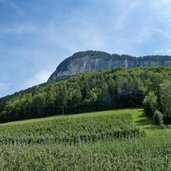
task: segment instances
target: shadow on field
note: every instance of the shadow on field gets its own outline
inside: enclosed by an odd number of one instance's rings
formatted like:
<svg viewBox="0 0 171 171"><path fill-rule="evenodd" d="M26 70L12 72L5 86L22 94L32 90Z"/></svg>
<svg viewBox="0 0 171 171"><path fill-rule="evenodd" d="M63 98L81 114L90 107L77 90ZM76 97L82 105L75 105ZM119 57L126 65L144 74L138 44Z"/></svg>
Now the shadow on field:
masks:
<svg viewBox="0 0 171 171"><path fill-rule="evenodd" d="M147 118L142 110L138 112L140 112L141 113L139 117L137 118L139 118L137 122L136 120L136 124L140 126L146 126L152 123L151 122L148 118Z"/></svg>

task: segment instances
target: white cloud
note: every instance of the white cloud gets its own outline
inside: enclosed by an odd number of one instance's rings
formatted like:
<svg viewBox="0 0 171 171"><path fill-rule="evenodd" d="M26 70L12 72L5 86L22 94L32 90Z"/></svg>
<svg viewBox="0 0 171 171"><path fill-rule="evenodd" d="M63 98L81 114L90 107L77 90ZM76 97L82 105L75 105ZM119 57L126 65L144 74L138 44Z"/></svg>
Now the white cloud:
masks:
<svg viewBox="0 0 171 171"><path fill-rule="evenodd" d="M171 49L163 49L159 50L155 50L154 53L160 55L171 55Z"/></svg>
<svg viewBox="0 0 171 171"><path fill-rule="evenodd" d="M133 11L134 11L137 6L139 2L135 1L130 1L132 2L120 3L120 5L119 16L118 14L114 22L114 26L115 30L119 31L120 30L126 29L125 26L128 19L129 21L129 16L132 12ZM112 13L115 14L115 12Z"/></svg>
<svg viewBox="0 0 171 171"><path fill-rule="evenodd" d="M0 33L3 39L0 41L1 59L4 62L2 66L5 66L5 58L8 67L3 68L9 68L9 64L10 62L11 74L16 79L12 80L13 84L17 86L17 90L19 90L20 84L24 84L22 88L26 88L47 81L54 68L65 58L77 51L90 49L107 51L111 53L125 53L135 55L143 55L148 53L163 54L171 54L171 50L169 45L171 42L171 26L170 22L171 14L171 0L152 0L148 1L126 0L119 1L115 0L109 0L105 1L101 0L89 0L81 5L72 6L61 14L55 11L55 6L51 8L53 12L47 12L48 15L44 16L44 11L39 18L44 20L40 22L34 14L38 14L33 9L29 9L29 6L24 10L17 1L9 0L0 0L3 4L1 4L18 14L23 12L24 20L20 19L22 15L16 15L15 18L19 16L19 20L9 23L9 25L0 25ZM0 84L0 88L5 88L4 84ZM17 60L18 65L14 65ZM12 73L14 69L17 73ZM32 68L27 67L32 65ZM41 71L37 73L40 69Z"/></svg>
<svg viewBox="0 0 171 171"><path fill-rule="evenodd" d="M168 32L171 30L167 30L167 31L163 29L158 29L157 31L164 37L167 39L171 41L171 34Z"/></svg>
<svg viewBox="0 0 171 171"><path fill-rule="evenodd" d="M52 73L52 71L48 70L43 70L39 71L36 75L31 78L29 78L29 79L25 81L26 82L22 84L24 85L23 88L26 88L30 87L46 82Z"/></svg>

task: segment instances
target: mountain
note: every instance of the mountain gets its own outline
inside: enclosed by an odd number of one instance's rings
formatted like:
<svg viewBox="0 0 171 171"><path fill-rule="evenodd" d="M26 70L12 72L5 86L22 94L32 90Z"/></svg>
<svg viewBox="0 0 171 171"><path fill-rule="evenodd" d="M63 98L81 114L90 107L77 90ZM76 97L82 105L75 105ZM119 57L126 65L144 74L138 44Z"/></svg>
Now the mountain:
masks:
<svg viewBox="0 0 171 171"><path fill-rule="evenodd" d="M100 70L111 69L120 67L131 68L135 67L154 66L171 66L171 56L158 56L160 55L152 56L137 57L126 55L110 54L105 52L99 51L86 51L82 52L78 52L74 54L66 59L57 67L56 71L52 74L48 80L48 82L58 81L60 80L64 80L70 77L71 76L77 75L93 70Z"/></svg>

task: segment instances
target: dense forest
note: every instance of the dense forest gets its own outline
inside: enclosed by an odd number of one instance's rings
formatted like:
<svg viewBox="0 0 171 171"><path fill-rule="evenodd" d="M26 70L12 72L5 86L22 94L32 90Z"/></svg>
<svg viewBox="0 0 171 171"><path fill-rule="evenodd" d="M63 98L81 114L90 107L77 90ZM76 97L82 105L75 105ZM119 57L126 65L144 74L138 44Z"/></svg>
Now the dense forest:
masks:
<svg viewBox="0 0 171 171"><path fill-rule="evenodd" d="M146 67L142 68L135 68L129 69L121 68L103 71L94 71L70 78L70 79L63 81L51 83L47 83L33 87L28 89L0 99L0 122L4 122L31 118L35 118L53 115L57 115L74 113L94 111L110 109L127 108L141 107L144 106L146 114L153 118L157 123L162 124L164 118L165 123L171 118L169 100L171 100L171 67Z"/></svg>

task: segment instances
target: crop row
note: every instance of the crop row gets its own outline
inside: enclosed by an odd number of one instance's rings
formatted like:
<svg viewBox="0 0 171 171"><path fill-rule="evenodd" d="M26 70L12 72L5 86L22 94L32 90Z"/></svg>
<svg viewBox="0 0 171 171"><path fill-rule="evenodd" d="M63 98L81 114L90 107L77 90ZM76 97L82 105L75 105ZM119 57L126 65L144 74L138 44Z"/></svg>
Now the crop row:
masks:
<svg viewBox="0 0 171 171"><path fill-rule="evenodd" d="M53 120L46 122L42 122L32 123L21 125L14 125L6 127L0 127L0 144L16 144L21 145L32 144L49 144L53 143L68 144L79 144L91 142L95 142L100 140L105 141L110 141L114 139L123 139L127 138L127 139L135 137L139 137L144 136L144 132L134 126L132 122L132 118L130 114L124 114L120 115L113 115L88 117L76 118L65 118Z"/></svg>
<svg viewBox="0 0 171 171"><path fill-rule="evenodd" d="M99 142L92 144L91 143L80 146L66 146L54 144L48 145L34 145L18 148L20 147L8 146L10 147L1 146L0 149L1 156L0 157L0 168L6 170L46 170L68 170L66 171L75 170L104 170L108 171L113 170L121 171L136 170L140 170L145 171L149 170L162 171L171 171L171 137L163 137L159 139L157 138L155 139L142 137L138 139L122 140L118 139L113 141L109 143Z"/></svg>

